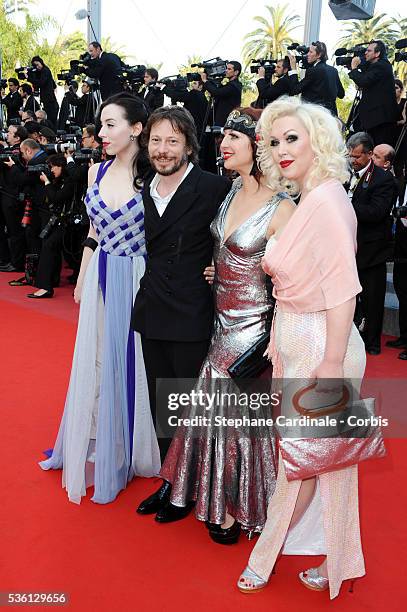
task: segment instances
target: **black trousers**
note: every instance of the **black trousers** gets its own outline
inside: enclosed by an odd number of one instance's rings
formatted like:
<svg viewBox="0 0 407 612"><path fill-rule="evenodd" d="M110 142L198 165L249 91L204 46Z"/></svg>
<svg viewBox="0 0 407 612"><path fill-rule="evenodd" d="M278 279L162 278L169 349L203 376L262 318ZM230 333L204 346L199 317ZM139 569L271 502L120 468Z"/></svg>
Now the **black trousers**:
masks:
<svg viewBox="0 0 407 612"><path fill-rule="evenodd" d="M393 283L396 295L399 301L399 318L400 336L407 344L407 262L399 262L395 261L393 271Z"/></svg>
<svg viewBox="0 0 407 612"><path fill-rule="evenodd" d="M385 123L366 130L372 138L375 146L379 144L385 143L394 146L396 138L396 127L394 123Z"/></svg>
<svg viewBox="0 0 407 612"><path fill-rule="evenodd" d="M208 340L193 342L181 342L161 340L155 340L147 339L141 334L142 345L148 385L151 411L154 423L156 425L156 413L157 409L156 394L156 389L157 379L164 378L197 378L204 360L207 355L210 341ZM171 443L171 439L165 438L160 438L159 443L161 458L163 460Z"/></svg>
<svg viewBox="0 0 407 612"><path fill-rule="evenodd" d="M362 288L360 299L362 314L366 320L364 330L362 334L366 347L370 349L372 348L380 350L381 344L381 335L383 323L385 295L386 291L386 262L359 271L359 278Z"/></svg>
<svg viewBox="0 0 407 612"><path fill-rule="evenodd" d="M62 263L62 255L63 229L62 227L56 227L51 231L50 235L42 240L42 247L38 266L36 274L35 285L36 287L50 291L59 283L60 272Z"/></svg>
<svg viewBox="0 0 407 612"><path fill-rule="evenodd" d="M10 250L10 263L17 269L23 271L24 267L26 248L25 234L21 222L23 215L23 204L16 199L3 194L2 203L2 211L7 229L9 252Z"/></svg>

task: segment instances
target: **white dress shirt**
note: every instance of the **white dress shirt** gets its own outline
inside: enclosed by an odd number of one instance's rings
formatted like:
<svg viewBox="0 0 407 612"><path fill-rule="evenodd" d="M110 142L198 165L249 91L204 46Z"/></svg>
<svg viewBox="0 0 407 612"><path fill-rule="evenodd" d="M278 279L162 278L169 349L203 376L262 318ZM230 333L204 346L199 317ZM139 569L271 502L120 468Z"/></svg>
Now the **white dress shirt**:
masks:
<svg viewBox="0 0 407 612"><path fill-rule="evenodd" d="M184 180L193 168L194 166L190 161L187 168L178 185L171 193L164 197L160 196L157 190L161 177L157 172L150 185L150 194L155 204L158 213L161 218L170 201L174 194L177 190L179 186Z"/></svg>

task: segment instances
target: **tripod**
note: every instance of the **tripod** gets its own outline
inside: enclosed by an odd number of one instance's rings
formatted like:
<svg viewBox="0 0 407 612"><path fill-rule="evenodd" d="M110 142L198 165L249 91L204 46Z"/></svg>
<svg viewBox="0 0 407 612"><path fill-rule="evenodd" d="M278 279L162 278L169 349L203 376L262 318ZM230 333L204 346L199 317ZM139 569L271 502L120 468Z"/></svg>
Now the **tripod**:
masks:
<svg viewBox="0 0 407 612"><path fill-rule="evenodd" d="M362 94L361 90L358 89L355 95L349 114L348 118L345 124L345 129L348 135L352 132L354 132L354 124L359 116L359 105L361 100Z"/></svg>
<svg viewBox="0 0 407 612"><path fill-rule="evenodd" d="M202 131L199 140L199 147L202 143L206 143L204 154L205 169L212 172L214 171L216 165L216 172L219 176L223 174L223 165L219 161L219 137L222 133L222 126L215 126L215 113L213 97L209 97L207 106L202 126ZM207 123L212 112L212 124L211 126Z"/></svg>
<svg viewBox="0 0 407 612"><path fill-rule="evenodd" d="M395 155L397 155L403 140L406 134L407 128L407 121L403 126L402 128L396 144L394 148L395 151Z"/></svg>

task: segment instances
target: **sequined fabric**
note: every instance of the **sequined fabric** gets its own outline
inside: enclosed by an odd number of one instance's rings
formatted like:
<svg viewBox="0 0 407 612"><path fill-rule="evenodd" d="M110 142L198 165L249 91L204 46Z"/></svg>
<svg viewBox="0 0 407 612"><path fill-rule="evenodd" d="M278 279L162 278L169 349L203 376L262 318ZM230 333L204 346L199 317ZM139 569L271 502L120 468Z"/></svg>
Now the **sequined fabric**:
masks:
<svg viewBox="0 0 407 612"><path fill-rule="evenodd" d="M319 493L321 497L322 515L316 519L322 521L326 542L330 595L331 599L337 596L343 580L363 576L365 571L360 535L358 504L358 475L357 466L352 466L345 469L323 474L319 478ZM277 305L274 326L273 342L285 380L307 378L321 361L324 353L326 340L326 312L302 313L283 312ZM276 489L269 505L266 525L249 559L249 566L261 577L268 578L285 540L301 484L301 480L288 482L280 454L278 476ZM352 325L344 365L344 378L362 379L364 373L366 360L364 344L354 325Z"/></svg>
<svg viewBox="0 0 407 612"><path fill-rule="evenodd" d="M276 451L273 431L260 432L253 429L243 432L231 427L213 429L209 426L202 429L200 437L194 437L185 427L177 430L161 471L161 475L172 484L171 503L183 507L189 500L196 500L196 515L198 519L220 524L225 521L226 511L247 528L261 530L265 522L268 502L275 488L276 474ZM267 228L279 202L287 196L279 193L248 219L225 240L224 231L226 214L232 199L241 186L241 181L235 183L222 205L211 227L215 243L214 257L216 272L214 287L215 313L214 330L208 355L202 367L197 387L203 390L215 390L218 381L220 390L225 391L228 384L225 378L230 380L226 369L263 334L271 314L271 285L260 264L265 251ZM242 415L247 413L242 406Z"/></svg>

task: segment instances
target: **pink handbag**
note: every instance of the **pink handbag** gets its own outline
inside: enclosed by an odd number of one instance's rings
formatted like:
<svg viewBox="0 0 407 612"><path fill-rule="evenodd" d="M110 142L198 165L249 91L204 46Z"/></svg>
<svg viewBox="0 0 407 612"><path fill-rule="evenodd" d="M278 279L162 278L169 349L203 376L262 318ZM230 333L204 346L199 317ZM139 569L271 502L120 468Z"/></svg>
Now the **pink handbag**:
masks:
<svg viewBox="0 0 407 612"><path fill-rule="evenodd" d="M288 481L306 479L331 471L343 469L369 459L384 457L386 453L380 425L372 425L368 426L368 434L364 437L350 437L353 433L360 432L360 427L345 425L339 434L347 437L304 438L280 438L279 444L286 475ZM368 417L375 417L375 402L374 397L349 403L349 392L345 385L342 400L334 406L313 410L303 408L300 404L301 397L307 392L315 388L316 383L313 384L298 391L294 394L292 404L297 413L303 416L318 417L340 413L346 419L347 414L357 415L362 414Z"/></svg>

